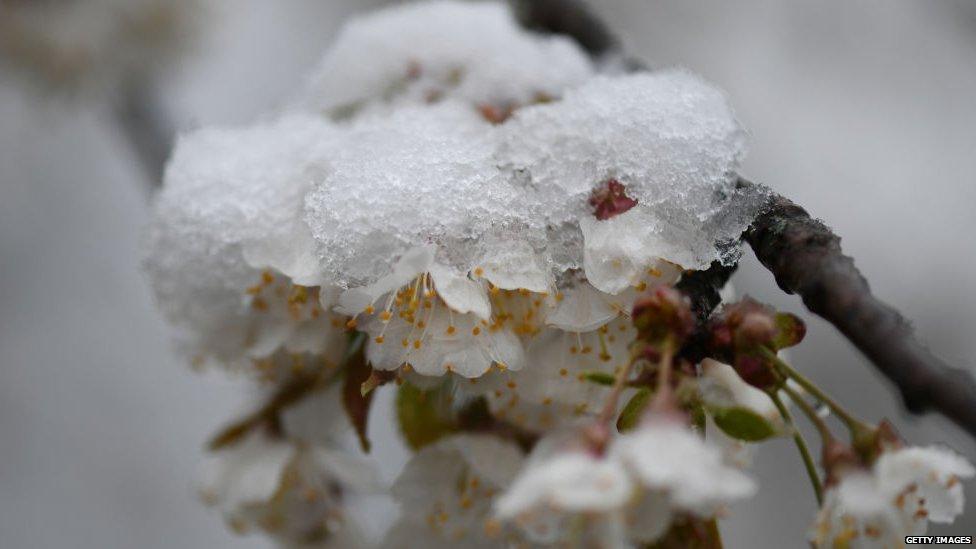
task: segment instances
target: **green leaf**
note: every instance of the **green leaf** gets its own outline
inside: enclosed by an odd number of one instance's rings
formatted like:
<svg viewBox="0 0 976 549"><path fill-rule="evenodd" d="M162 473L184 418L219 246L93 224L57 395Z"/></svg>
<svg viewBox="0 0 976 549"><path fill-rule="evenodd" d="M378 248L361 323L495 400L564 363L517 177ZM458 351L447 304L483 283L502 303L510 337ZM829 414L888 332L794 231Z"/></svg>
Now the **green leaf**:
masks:
<svg viewBox="0 0 976 549"><path fill-rule="evenodd" d="M779 312L775 315L775 322L777 333L772 344L775 350L791 347L800 343L803 339L806 333L805 323L798 317L792 314Z"/></svg>
<svg viewBox="0 0 976 549"><path fill-rule="evenodd" d="M374 392L363 393L362 386L372 376L372 367L366 362L360 338L350 339L351 352L348 348L344 360L346 364L342 393L343 407L358 436L363 451L368 453L371 447L367 431L369 412L371 408Z"/></svg>
<svg viewBox="0 0 976 549"><path fill-rule="evenodd" d="M736 439L749 442L756 442L764 440L779 434L776 428L764 417L745 407L730 407L728 408L713 408L709 409L717 426L727 435Z"/></svg>
<svg viewBox="0 0 976 549"><path fill-rule="evenodd" d="M450 416L450 407L444 405L442 391L438 389L424 391L408 383L403 383L399 388L396 401L396 407L397 417L401 433L408 446L415 451L439 439L455 430L454 422Z"/></svg>
<svg viewBox="0 0 976 549"><path fill-rule="evenodd" d="M644 410L650 401L651 391L646 387L638 390L626 404L617 421L616 425L619 432L624 432L629 430L636 426Z"/></svg>
<svg viewBox="0 0 976 549"><path fill-rule="evenodd" d="M598 384L608 386L612 386L616 383L616 377L609 373L597 371L588 371L582 373L583 379Z"/></svg>

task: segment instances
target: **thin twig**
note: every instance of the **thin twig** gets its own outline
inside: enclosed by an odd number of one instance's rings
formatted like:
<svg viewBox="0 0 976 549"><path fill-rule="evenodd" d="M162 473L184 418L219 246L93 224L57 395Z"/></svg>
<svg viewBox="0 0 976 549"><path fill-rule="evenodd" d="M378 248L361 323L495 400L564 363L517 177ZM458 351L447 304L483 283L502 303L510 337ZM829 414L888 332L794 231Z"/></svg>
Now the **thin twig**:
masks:
<svg viewBox="0 0 976 549"><path fill-rule="evenodd" d="M807 392L814 396L819 401L828 406L849 429L852 433L872 429L862 421L858 419L812 381L780 358L774 352L766 350L764 353L767 358L772 361L783 376L793 380Z"/></svg>
<svg viewBox="0 0 976 549"><path fill-rule="evenodd" d="M833 435L824 421L817 413L811 405L803 396L786 384L780 389L788 395L791 399L815 427L824 443L833 439Z"/></svg>
<svg viewBox="0 0 976 549"><path fill-rule="evenodd" d="M175 130L171 120L158 102L149 82L133 81L122 87L112 108L112 114L117 127L128 144L142 169L151 189L161 185L164 168L174 140Z"/></svg>
<svg viewBox="0 0 976 549"><path fill-rule="evenodd" d="M511 0L516 12L526 27L551 33L570 36L590 55L598 57L619 49L619 42L616 37L607 27L591 10L583 0Z"/></svg>
<svg viewBox="0 0 976 549"><path fill-rule="evenodd" d="M784 420L784 421L793 432L793 439L801 456L805 468L814 490L818 505L819 507L823 501L823 486L814 460L807 444L801 432L796 428L791 414L775 391L770 391L769 394Z"/></svg>

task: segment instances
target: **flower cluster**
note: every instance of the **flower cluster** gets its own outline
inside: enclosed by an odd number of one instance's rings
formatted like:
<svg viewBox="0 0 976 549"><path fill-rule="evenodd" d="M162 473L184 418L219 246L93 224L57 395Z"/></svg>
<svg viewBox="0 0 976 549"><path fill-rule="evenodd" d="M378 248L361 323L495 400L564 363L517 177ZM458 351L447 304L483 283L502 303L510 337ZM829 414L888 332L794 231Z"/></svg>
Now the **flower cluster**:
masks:
<svg viewBox="0 0 976 549"><path fill-rule="evenodd" d="M742 471L750 443L795 432L785 397L803 409L812 386L785 364L779 351L802 340L802 322L748 300L726 308L707 325L697 322L688 297L672 285L695 271L738 259L736 242L762 202L762 191L737 188L734 180L746 141L723 93L684 69L622 74L613 60L593 61L569 39L521 30L504 3L435 1L393 6L346 24L297 101L249 128L201 129L178 139L146 238L146 267L161 309L176 329L179 345L195 365L240 371L269 395L264 406L214 439L217 463L205 486L206 499L220 505L235 529L262 529L286 546L355 546L363 544L346 502L375 488L372 477L342 451L333 432L347 415L366 449L371 392L395 380L399 427L416 454L391 490L402 511L384 543L390 547L506 546L566 544L616 547L717 535L716 520L730 503L755 493L756 483ZM834 489L823 509L824 536L843 537L851 498ZM883 497L910 498L912 482L874 482ZM946 518L945 507L923 502L925 487L905 505ZM700 362L682 351L694 339L712 357ZM938 485L959 492L947 475ZM967 476L958 462L950 478Z"/></svg>

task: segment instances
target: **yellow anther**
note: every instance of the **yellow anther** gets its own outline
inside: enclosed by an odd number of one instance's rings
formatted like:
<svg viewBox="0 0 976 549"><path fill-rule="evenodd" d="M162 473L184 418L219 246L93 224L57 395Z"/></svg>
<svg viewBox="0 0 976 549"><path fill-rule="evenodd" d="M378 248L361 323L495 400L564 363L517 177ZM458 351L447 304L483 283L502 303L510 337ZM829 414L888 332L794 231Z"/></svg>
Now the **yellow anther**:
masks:
<svg viewBox="0 0 976 549"><path fill-rule="evenodd" d="M480 267L476 267L473 272L473 274L477 277L482 277L484 274L484 269Z"/></svg>
<svg viewBox="0 0 976 549"><path fill-rule="evenodd" d="M346 323L346 327L350 329L355 329L357 326L357 320L354 318L350 318Z"/></svg>
<svg viewBox="0 0 976 549"><path fill-rule="evenodd" d="M382 344L384 341L384 336L378 336L375 338L375 342L378 344Z"/></svg>
<svg viewBox="0 0 976 549"><path fill-rule="evenodd" d="M421 346L421 342L419 339L415 339L413 343L413 347L418 350Z"/></svg>
<svg viewBox="0 0 976 549"><path fill-rule="evenodd" d="M472 333L475 337L476 336L480 334L481 330L479 326L475 326L474 328L473 326Z"/></svg>
<svg viewBox="0 0 976 549"><path fill-rule="evenodd" d="M446 328L446 334L448 335L452 335L456 332L456 328L452 325L451 325Z"/></svg>
<svg viewBox="0 0 976 549"><path fill-rule="evenodd" d="M390 320L392 316L391 312L389 311L384 310L384 311L380 313L380 319L385 322Z"/></svg>

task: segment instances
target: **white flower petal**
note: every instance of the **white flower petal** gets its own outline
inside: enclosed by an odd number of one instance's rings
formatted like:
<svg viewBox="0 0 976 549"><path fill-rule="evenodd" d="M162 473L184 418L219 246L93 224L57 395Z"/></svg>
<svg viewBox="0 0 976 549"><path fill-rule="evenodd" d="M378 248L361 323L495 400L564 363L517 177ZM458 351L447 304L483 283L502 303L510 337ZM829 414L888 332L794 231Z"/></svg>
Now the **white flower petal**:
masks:
<svg viewBox="0 0 976 549"><path fill-rule="evenodd" d="M633 487L624 469L614 462L605 460L580 452L568 452L543 461L526 469L512 485L508 491L496 501L496 510L500 518L511 519L522 513L531 512L534 508L548 506L563 512L604 512L621 507L630 497Z"/></svg>
<svg viewBox="0 0 976 549"><path fill-rule="evenodd" d="M784 431L785 427L782 417L769 395L741 379L733 367L710 359L706 359L701 362L702 374L700 385L703 399L707 405L723 408L736 407L743 407L764 418L780 431Z"/></svg>
<svg viewBox="0 0 976 549"><path fill-rule="evenodd" d="M614 442L610 451L615 457L625 463L648 489L666 491L677 507L703 515L710 515L719 505L752 496L756 491L756 483L738 469L725 464L721 452L715 447L707 444L687 428L666 420L653 420L624 435Z"/></svg>
<svg viewBox="0 0 976 549"><path fill-rule="evenodd" d="M459 313L472 313L484 320L489 320L491 313L491 307L486 290L481 284L462 275L456 273L450 268L435 264L430 267L430 274L433 280L436 292L448 307Z"/></svg>
<svg viewBox="0 0 976 549"><path fill-rule="evenodd" d="M580 283L561 292L562 299L557 304L555 310L547 316L546 321L550 325L563 330L573 332L588 332L594 330L616 318L620 311L610 304L603 294L586 283Z"/></svg>
<svg viewBox="0 0 976 549"><path fill-rule="evenodd" d="M427 272L433 263L434 251L432 247L419 247L408 250L394 265L391 272L370 285L348 289L341 294L336 308L337 312L353 316L361 313L376 302L378 298L409 283L421 274Z"/></svg>
<svg viewBox="0 0 976 549"><path fill-rule="evenodd" d="M908 486L917 486L919 498L924 499L928 517L931 521L946 523L951 522L963 511L964 499L959 480L976 476L976 470L971 463L962 456L948 449L935 446L928 447L910 447L886 452L880 456L875 464L874 469L880 487L887 493L898 494Z"/></svg>
<svg viewBox="0 0 976 549"><path fill-rule="evenodd" d="M293 454L292 446L284 442L271 439L260 433L255 433L234 446L218 452L208 464L201 483L202 488L208 499L216 500L226 509L233 509L269 499L278 488L284 469Z"/></svg>

